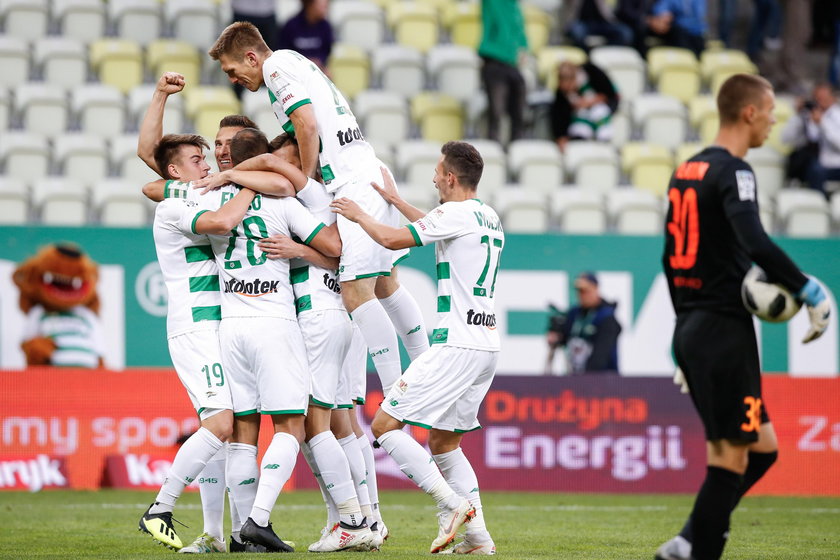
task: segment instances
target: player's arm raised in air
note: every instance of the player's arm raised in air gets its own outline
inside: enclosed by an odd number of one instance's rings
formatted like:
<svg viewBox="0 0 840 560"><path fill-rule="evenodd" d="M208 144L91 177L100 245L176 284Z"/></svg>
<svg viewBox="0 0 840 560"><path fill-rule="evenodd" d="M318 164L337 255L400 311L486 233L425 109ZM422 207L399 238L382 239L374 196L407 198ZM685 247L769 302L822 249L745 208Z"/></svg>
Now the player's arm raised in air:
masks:
<svg viewBox="0 0 840 560"><path fill-rule="evenodd" d="M371 183L372 187L390 204L394 206L398 211L410 221L413 222L423 217L425 212L415 207L407 202L400 196L395 183L390 173L385 167L380 167L383 177L383 185L381 186L374 182Z"/></svg>
<svg viewBox="0 0 840 560"><path fill-rule="evenodd" d="M349 220L358 223L370 237L380 245L393 250L413 247L418 245L411 231L406 227L396 228L379 222L365 212L352 200L345 198L337 198L331 205L333 211L343 216Z"/></svg>
<svg viewBox="0 0 840 560"><path fill-rule="evenodd" d="M226 235L241 222L245 215L256 194L252 189L242 188L235 196L215 211L204 211L197 214L194 219L192 228L194 233L216 235Z"/></svg>
<svg viewBox="0 0 840 560"><path fill-rule="evenodd" d="M281 234L277 234L270 237L262 239L258 244L261 250L267 254L270 259L278 259L283 258L288 259L297 258L301 258L314 265L325 269L332 270L338 269L339 263L339 258L327 256L321 253L315 249L305 244L297 242L287 236Z"/></svg>
<svg viewBox="0 0 840 560"><path fill-rule="evenodd" d="M301 166L303 171L307 177L316 178L319 165L319 157L320 139L318 134L317 125L314 109L310 103L306 103L295 108L289 115L289 117L294 127L295 135L297 139L300 153Z"/></svg>
<svg viewBox="0 0 840 560"><path fill-rule="evenodd" d="M142 193L148 198L154 202L159 202L165 199L165 187L167 180L163 179L160 179L146 183L142 188Z"/></svg>
<svg viewBox="0 0 840 560"><path fill-rule="evenodd" d="M163 136L163 118L166 102L169 95L182 91L185 85L184 77L180 74L173 72L165 72L158 81L149 106L140 125L138 141L137 154L155 173L162 176L154 159L154 151Z"/></svg>
<svg viewBox="0 0 840 560"><path fill-rule="evenodd" d="M296 192L306 186L307 178L300 169L269 153L251 158L240 163L233 168L207 177L193 183L196 188L201 188L203 193L229 183L235 183L249 188L261 193L273 196L295 196Z"/></svg>

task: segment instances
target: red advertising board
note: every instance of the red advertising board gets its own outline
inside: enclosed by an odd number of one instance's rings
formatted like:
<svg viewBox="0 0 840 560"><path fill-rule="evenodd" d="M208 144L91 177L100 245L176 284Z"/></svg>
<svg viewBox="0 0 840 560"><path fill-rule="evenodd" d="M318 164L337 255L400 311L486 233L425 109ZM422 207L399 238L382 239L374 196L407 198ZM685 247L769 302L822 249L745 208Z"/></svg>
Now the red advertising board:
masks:
<svg viewBox="0 0 840 560"><path fill-rule="evenodd" d="M483 429L465 436L463 446L485 490L598 492L696 492L705 469L703 431L688 397L680 394L668 379L605 377L497 377L480 413ZM197 418L173 370L136 369L120 372L35 368L24 371L0 371L0 489L69 487L94 489L103 485L155 489L176 451L175 440L197 428ZM781 443L779 463L754 490L757 494L840 495L840 379L798 379L769 374L765 379L765 399ZM412 486L382 450L376 450L378 475L381 488L407 488ZM381 401L381 392L370 390L361 417L368 424ZM301 459L290 487L315 487ZM270 422L264 419L261 448L270 440ZM426 431L415 427L412 432L423 443L427 438ZM379 386L375 376L369 376L369 387Z"/></svg>

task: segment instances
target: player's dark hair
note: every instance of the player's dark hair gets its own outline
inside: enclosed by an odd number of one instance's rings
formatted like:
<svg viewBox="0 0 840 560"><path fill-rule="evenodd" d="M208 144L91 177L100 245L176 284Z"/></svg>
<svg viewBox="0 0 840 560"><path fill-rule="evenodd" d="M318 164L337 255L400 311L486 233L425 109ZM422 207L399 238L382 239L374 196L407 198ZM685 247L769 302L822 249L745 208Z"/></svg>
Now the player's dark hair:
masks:
<svg viewBox="0 0 840 560"><path fill-rule="evenodd" d="M451 172L455 175L462 186L472 189L476 189L482 175L484 163L480 154L476 148L469 143L458 141L452 141L445 143L440 150L444 157L443 162L443 167L446 172Z"/></svg>
<svg viewBox="0 0 840 560"><path fill-rule="evenodd" d="M735 74L726 80L722 85L717 96L717 106L721 125L734 124L740 120L742 110L749 105L759 105L762 100L762 95L767 91L772 91L772 84L761 76L746 74Z"/></svg>
<svg viewBox="0 0 840 560"><path fill-rule="evenodd" d="M284 132L280 134L270 141L269 144L270 150L272 153L284 147L289 144L296 146L299 146L296 138Z"/></svg>
<svg viewBox="0 0 840 560"><path fill-rule="evenodd" d="M256 26L249 22L239 21L228 25L208 51L209 56L214 60L219 60L221 56L226 55L236 59L242 58L247 51L252 51L267 54L271 51Z"/></svg>
<svg viewBox="0 0 840 560"><path fill-rule="evenodd" d="M230 147L231 163L235 165L253 157L270 152L269 145L267 138L260 130L252 128L244 128L236 133L232 139Z"/></svg>
<svg viewBox="0 0 840 560"><path fill-rule="evenodd" d="M203 150L209 150L209 146L206 141L202 136L195 134L168 134L163 136L154 151L154 160L162 176L166 179L174 179L169 174L167 169L177 155L181 146L186 145L190 145L195 146Z"/></svg>
<svg viewBox="0 0 840 560"><path fill-rule="evenodd" d="M219 128L231 127L259 129L258 125L248 117L244 115L229 115L222 118L219 124Z"/></svg>

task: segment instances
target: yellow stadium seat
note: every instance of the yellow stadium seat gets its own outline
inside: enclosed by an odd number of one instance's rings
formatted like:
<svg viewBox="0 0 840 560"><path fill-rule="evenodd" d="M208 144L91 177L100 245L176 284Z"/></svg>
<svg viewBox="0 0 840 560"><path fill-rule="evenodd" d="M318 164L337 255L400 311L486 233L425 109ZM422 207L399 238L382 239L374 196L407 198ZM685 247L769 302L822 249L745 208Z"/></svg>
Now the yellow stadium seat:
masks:
<svg viewBox="0 0 840 560"><path fill-rule="evenodd" d="M781 141L781 134L787 121L794 113L794 109L793 105L789 99L777 97L775 101L775 108L774 113L777 121L771 130L767 144L775 149L779 152L786 155L792 150L791 146Z"/></svg>
<svg viewBox="0 0 840 560"><path fill-rule="evenodd" d="M125 94L143 81L143 60L140 46L137 42L129 40L106 38L90 43L90 61L94 70L98 75L101 82L115 87Z"/></svg>
<svg viewBox="0 0 840 560"><path fill-rule="evenodd" d="M233 114L241 114L240 103L230 87L225 86L199 86L185 92L186 103L185 107L187 116L193 120L198 134L210 139L214 138L218 128L219 122L223 117Z"/></svg>
<svg viewBox="0 0 840 560"><path fill-rule="evenodd" d="M675 97L684 103L688 103L699 92L701 83L698 63L692 52L687 50L669 47L657 47L650 50L648 57L648 69L651 80L655 83L658 91L663 94Z"/></svg>
<svg viewBox="0 0 840 560"><path fill-rule="evenodd" d="M480 9L480 5L476 2L472 3L468 2L449 2L442 16L443 25L449 30L452 43L473 49L477 49L481 40L482 34L482 26Z"/></svg>
<svg viewBox="0 0 840 560"><path fill-rule="evenodd" d="M712 91L716 92L725 79L734 74L738 73L757 74L757 68L748 57L745 52L732 49L725 49L723 50L707 50L702 53L700 59L700 69L704 80L712 86ZM716 81L718 87L713 87Z"/></svg>
<svg viewBox="0 0 840 560"><path fill-rule="evenodd" d="M550 91L556 90L557 84L557 66L561 61L568 60L576 64L582 64L586 62L588 58L585 51L577 47L571 46L549 46L543 48L537 52L537 66L538 76L541 82L545 84L547 89Z"/></svg>
<svg viewBox="0 0 840 560"><path fill-rule="evenodd" d="M415 48L424 53L439 43L439 30L438 17L436 8L429 4L410 2L394 3L388 7L387 18L389 24L393 30L395 39L397 43Z"/></svg>
<svg viewBox="0 0 840 560"><path fill-rule="evenodd" d="M663 146L641 142L628 142L621 149L622 170L629 176L631 184L638 188L649 191L661 197L666 192L669 181L674 168L674 161L672 153Z"/></svg>
<svg viewBox="0 0 840 560"><path fill-rule="evenodd" d="M359 47L343 43L339 43L334 46L328 62L328 66L332 81L346 97L352 99L359 92L369 88L370 80L370 61L367 54Z"/></svg>
<svg viewBox="0 0 840 560"><path fill-rule="evenodd" d="M460 103L450 96L434 92L423 92L414 96L411 101L411 112L412 120L418 124L423 139L444 142L463 138L464 132L464 110Z"/></svg>
<svg viewBox="0 0 840 560"><path fill-rule="evenodd" d="M551 29L551 18L545 11L535 6L528 4L522 4L522 12L529 49L532 52L538 52L543 48L548 45Z"/></svg>
<svg viewBox="0 0 840 560"><path fill-rule="evenodd" d="M647 57L649 78L653 82L657 82L662 71L666 68L682 66L699 70L698 61L692 51L684 48L659 46L651 48L648 52Z"/></svg>
<svg viewBox="0 0 840 560"><path fill-rule="evenodd" d="M706 144L699 142L686 142L677 147L675 155L675 164L678 165L681 163L686 161L697 154L705 148Z"/></svg>
<svg viewBox="0 0 840 560"><path fill-rule="evenodd" d="M689 118L691 126L697 129L700 141L705 144L711 143L714 139L717 133L719 126L719 121L716 102L714 98L710 95L694 97L689 102Z"/></svg>
<svg viewBox="0 0 840 560"><path fill-rule="evenodd" d="M186 83L185 88L199 84L201 76L201 59L196 48L187 42L169 39L161 39L151 42L147 48L146 62L151 73L155 78L168 71L177 72L183 75Z"/></svg>

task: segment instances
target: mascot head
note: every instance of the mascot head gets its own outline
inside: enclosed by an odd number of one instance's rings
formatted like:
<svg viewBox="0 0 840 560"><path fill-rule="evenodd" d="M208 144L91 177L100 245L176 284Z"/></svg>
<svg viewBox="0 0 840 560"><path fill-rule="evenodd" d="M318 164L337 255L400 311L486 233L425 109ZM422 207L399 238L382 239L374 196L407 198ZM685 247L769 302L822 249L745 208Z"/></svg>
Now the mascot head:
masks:
<svg viewBox="0 0 840 560"><path fill-rule="evenodd" d="M98 270L96 264L75 245L67 243L45 246L34 256L23 262L14 272L13 279L20 292L19 306L25 314L34 306L40 305L49 311L61 311L80 305L88 307L96 314L99 310L99 300L96 289Z"/></svg>

